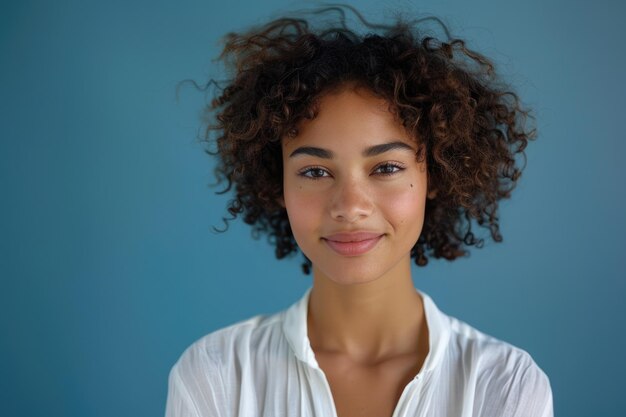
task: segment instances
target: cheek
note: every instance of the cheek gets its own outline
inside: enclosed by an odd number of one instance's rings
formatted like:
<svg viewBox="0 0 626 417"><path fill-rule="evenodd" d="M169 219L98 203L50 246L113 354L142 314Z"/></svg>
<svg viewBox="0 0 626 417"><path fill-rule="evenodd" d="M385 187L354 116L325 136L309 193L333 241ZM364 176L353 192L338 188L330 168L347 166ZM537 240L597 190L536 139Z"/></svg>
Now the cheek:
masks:
<svg viewBox="0 0 626 417"><path fill-rule="evenodd" d="M386 191L380 198L381 203L388 219L397 226L402 226L404 230L413 232L413 228L422 228L424 213L425 209L426 195L424 187L418 181L413 183L413 187L409 184Z"/></svg>
<svg viewBox="0 0 626 417"><path fill-rule="evenodd" d="M310 193L304 192L303 186L293 185L287 185L285 189L284 197L285 201L285 205L292 230L297 239L299 232L311 230L315 227L315 221L319 216L319 212L320 198Z"/></svg>

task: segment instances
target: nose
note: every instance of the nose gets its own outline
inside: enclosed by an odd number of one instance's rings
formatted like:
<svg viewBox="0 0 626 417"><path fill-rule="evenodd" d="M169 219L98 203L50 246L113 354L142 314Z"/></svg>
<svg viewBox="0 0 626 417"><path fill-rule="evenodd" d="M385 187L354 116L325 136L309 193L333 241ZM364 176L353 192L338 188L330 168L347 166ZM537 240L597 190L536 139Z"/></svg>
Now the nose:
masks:
<svg viewBox="0 0 626 417"><path fill-rule="evenodd" d="M352 223L371 215L374 206L372 201L371 194L365 185L361 183L358 179L347 179L337 184L332 191L330 210L330 214L333 219L339 221Z"/></svg>

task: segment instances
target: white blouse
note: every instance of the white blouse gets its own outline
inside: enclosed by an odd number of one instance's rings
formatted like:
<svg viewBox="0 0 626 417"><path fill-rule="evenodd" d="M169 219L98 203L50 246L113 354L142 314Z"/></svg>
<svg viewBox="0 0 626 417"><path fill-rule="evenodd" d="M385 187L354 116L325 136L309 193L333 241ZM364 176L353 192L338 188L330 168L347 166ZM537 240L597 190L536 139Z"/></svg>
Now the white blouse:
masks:
<svg viewBox="0 0 626 417"><path fill-rule="evenodd" d="M272 315L260 315L208 334L187 348L170 371L166 411L167 417L337 417L328 380L316 360L307 335L307 312L310 287L301 299L287 309ZM473 416L496 417L553 417L552 393L549 379L527 352L482 333L467 324L440 311L429 296L417 289L422 296L429 335L430 350L419 373L405 387L391 417L466 417Z"/></svg>

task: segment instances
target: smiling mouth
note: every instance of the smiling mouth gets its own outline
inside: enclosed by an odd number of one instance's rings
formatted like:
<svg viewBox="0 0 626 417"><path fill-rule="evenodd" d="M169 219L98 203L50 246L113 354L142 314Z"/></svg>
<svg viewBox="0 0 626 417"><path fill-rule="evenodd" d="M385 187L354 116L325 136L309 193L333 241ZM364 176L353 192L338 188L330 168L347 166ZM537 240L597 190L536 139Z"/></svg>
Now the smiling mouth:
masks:
<svg viewBox="0 0 626 417"><path fill-rule="evenodd" d="M326 244L330 248L337 253L343 256L356 256L364 254L368 252L374 248L382 238L385 235L380 235L356 241L342 241L332 240L328 238L321 238Z"/></svg>

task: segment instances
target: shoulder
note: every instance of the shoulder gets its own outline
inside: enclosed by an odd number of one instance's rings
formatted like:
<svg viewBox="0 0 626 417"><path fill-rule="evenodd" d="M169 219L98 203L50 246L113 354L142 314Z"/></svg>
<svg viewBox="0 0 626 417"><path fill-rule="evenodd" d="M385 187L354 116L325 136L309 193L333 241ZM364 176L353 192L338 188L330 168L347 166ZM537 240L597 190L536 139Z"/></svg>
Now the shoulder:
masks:
<svg viewBox="0 0 626 417"><path fill-rule="evenodd" d="M259 362L252 357L271 350L271 341L279 340L281 315L278 313L273 315L259 315L212 332L200 338L187 347L172 367L169 374L166 417L194 417L202 415L228 415L233 406L233 390L240 386L244 374L252 372L251 363Z"/></svg>
<svg viewBox="0 0 626 417"><path fill-rule="evenodd" d="M528 352L511 344L486 334L464 322L450 316L450 354L457 366L461 367L474 391L476 416L537 416L544 417L552 416L552 393L549 378L537 364Z"/></svg>
<svg viewBox="0 0 626 417"><path fill-rule="evenodd" d="M271 315L258 315L214 331L200 338L187 347L173 367L173 371L178 373L184 379L199 373L204 377L217 377L221 369L228 367L234 361L239 361L266 346L267 340L280 335L281 312Z"/></svg>

